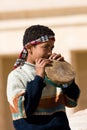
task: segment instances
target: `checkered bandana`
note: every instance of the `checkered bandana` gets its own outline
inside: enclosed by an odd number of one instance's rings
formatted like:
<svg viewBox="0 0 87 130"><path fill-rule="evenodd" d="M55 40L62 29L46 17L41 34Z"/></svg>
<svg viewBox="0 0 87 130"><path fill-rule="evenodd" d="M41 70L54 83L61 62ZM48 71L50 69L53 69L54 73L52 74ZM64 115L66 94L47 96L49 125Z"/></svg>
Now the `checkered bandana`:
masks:
<svg viewBox="0 0 87 130"><path fill-rule="evenodd" d="M26 47L26 46L30 44L33 45L38 44L51 40L55 41L55 37L54 36L50 36L44 35L46 36L42 36L39 38L26 44L23 49L19 56L19 57L16 61L14 65L14 69L18 67L18 66L22 66L26 60L28 53Z"/></svg>

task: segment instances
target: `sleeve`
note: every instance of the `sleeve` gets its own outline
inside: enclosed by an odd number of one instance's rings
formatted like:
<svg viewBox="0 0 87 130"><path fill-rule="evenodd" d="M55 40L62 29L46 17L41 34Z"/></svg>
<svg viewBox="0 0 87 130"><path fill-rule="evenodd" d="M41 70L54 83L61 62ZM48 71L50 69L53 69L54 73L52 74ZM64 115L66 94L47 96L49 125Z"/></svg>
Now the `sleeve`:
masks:
<svg viewBox="0 0 87 130"><path fill-rule="evenodd" d="M63 88L64 95L65 101L66 106L70 107L74 107L77 106L77 102L80 95L80 90L76 83L75 82L74 80L68 87Z"/></svg>
<svg viewBox="0 0 87 130"><path fill-rule="evenodd" d="M19 75L12 71L8 76L7 83L7 99L9 103L11 111L13 121L14 120L16 120L22 118L26 118L26 116L24 108L24 102L25 98L24 100L25 87L24 84L21 79Z"/></svg>
<svg viewBox="0 0 87 130"><path fill-rule="evenodd" d="M29 82L28 81L25 87L24 83L18 75L14 74L10 74L8 77L7 86L7 98L10 105L12 115L13 119L14 120L22 118L25 118L31 115L35 110L39 102L42 92L43 88L45 85L42 78L38 76L35 77L35 79Z"/></svg>
<svg viewBox="0 0 87 130"><path fill-rule="evenodd" d="M30 82L27 83L27 86L25 94L24 93L25 100L24 104L27 117L31 117L29 116L34 112L38 105L42 92L43 88L45 87L45 83L44 83L42 78L40 76L36 76L34 80Z"/></svg>

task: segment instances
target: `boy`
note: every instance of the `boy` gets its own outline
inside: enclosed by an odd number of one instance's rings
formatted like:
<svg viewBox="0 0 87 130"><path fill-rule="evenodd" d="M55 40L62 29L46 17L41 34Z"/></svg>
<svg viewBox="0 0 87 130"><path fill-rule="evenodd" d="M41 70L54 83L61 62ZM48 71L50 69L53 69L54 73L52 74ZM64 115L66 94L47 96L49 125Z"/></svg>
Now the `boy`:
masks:
<svg viewBox="0 0 87 130"><path fill-rule="evenodd" d="M8 77L7 90L7 95L11 110L12 113L13 123L16 130L70 130L69 124L65 111L65 104L66 106L65 100L65 98L69 107L75 107L77 104L77 100L79 96L80 91L78 87L75 83L75 81L74 81L69 85L66 87L61 86L61 88L57 88L52 85L49 85L45 79L45 66L51 64L51 59L60 60L64 60L64 59L60 54L52 53L53 47L54 49L55 36L54 32L49 28L45 26L41 25L34 25L26 29L23 38L23 50L20 55L20 56L15 65L15 69L10 73ZM61 93L59 94L61 95L57 95L57 92Z"/></svg>

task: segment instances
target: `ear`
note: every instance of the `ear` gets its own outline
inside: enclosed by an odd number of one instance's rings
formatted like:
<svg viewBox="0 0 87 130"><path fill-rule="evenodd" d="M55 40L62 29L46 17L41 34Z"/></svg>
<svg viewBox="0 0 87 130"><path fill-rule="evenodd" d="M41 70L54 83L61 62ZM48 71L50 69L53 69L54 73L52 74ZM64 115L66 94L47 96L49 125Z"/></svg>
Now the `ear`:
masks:
<svg viewBox="0 0 87 130"><path fill-rule="evenodd" d="M28 52L28 53L32 54L32 45L30 44L26 46L26 48Z"/></svg>

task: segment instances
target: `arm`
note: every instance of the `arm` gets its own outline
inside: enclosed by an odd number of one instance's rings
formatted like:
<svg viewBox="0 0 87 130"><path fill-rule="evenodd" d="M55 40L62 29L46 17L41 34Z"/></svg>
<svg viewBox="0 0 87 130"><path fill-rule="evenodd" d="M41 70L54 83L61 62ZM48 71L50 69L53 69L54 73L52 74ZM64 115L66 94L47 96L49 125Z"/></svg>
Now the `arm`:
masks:
<svg viewBox="0 0 87 130"><path fill-rule="evenodd" d="M30 82L27 83L27 86L26 91L24 95L25 99L24 104L25 110L27 117L31 117L29 116L34 112L38 105L42 92L43 88L45 87L45 83L43 82L43 78L39 77L41 76L36 76L34 80Z"/></svg>
<svg viewBox="0 0 87 130"><path fill-rule="evenodd" d="M75 107L77 104L78 99L80 94L80 90L76 83L75 82L74 80L68 87L64 88L63 89L65 99L66 105L66 106L71 107Z"/></svg>
<svg viewBox="0 0 87 130"><path fill-rule="evenodd" d="M25 86L23 80L23 76L20 75L20 74L12 72L8 77L7 90L7 95L8 101L10 105L11 110L13 117L14 121L16 119L27 117L29 117L34 112L39 102L43 88L44 88L45 84L43 81L43 78L39 77L41 76L36 76L35 79L29 82L28 81L26 85L28 86Z"/></svg>
<svg viewBox="0 0 87 130"><path fill-rule="evenodd" d="M77 101L79 97L80 93L80 89L79 88L75 82L74 80L68 87L63 87L62 85L62 89L64 94L64 100L65 100L64 104L69 107L75 107L77 105ZM62 61L64 61L64 58L60 55L62 54L59 54L53 53L50 57L49 59L54 59Z"/></svg>

